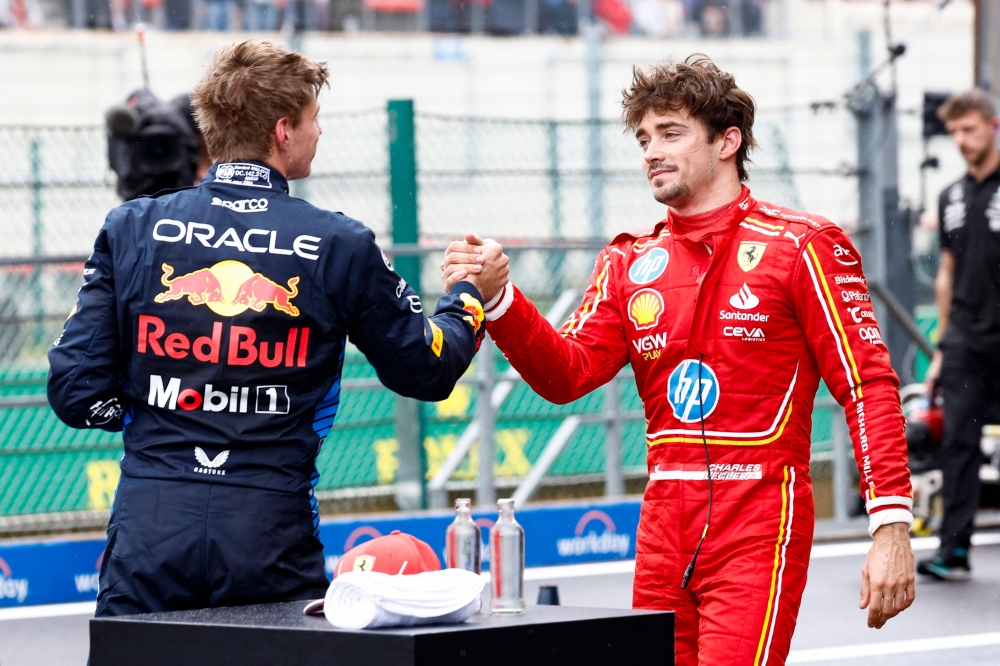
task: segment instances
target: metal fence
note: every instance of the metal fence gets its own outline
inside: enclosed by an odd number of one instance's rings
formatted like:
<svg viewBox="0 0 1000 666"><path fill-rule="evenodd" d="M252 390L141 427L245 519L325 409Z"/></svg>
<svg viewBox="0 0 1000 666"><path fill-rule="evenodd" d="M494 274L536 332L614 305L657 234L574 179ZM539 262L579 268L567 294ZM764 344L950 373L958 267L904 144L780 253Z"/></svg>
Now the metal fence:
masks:
<svg viewBox="0 0 1000 666"><path fill-rule="evenodd" d="M4 242L0 247L0 514L0 532L26 532L57 527L94 527L104 521L117 484L120 435L65 428L45 404L46 351L75 302L83 262L108 210L118 203L107 164L103 128L0 127L0 208L4 217ZM415 115L421 245L387 250L421 256L422 297L431 304L440 296L439 256L444 243L468 228L504 240L518 284L558 324L578 301L600 245L618 230L647 226L663 214L650 196L635 142L615 123L499 120ZM640 492L645 483L645 451L641 404L627 372L617 382L570 405L555 407L534 394L487 345L448 400L420 406L426 424L422 444L429 499L438 506L454 493L468 493L490 475L499 494L518 493L519 499ZM338 419L319 456L319 494L324 511L361 511L397 508L400 443L396 430L397 399L381 387L363 356L352 349L344 364L344 394ZM310 179L293 183L292 194L365 221L387 246L391 225L389 125L385 110L323 117L324 133ZM780 117L760 121L757 136L765 136L770 149L757 156L751 183L759 197L799 205L801 182L852 191L852 179L837 169L793 168L783 145ZM826 405L817 409L813 438L815 461L828 467L833 458L836 418ZM493 445L492 454L476 445L481 427ZM846 516L845 498L836 513Z"/></svg>

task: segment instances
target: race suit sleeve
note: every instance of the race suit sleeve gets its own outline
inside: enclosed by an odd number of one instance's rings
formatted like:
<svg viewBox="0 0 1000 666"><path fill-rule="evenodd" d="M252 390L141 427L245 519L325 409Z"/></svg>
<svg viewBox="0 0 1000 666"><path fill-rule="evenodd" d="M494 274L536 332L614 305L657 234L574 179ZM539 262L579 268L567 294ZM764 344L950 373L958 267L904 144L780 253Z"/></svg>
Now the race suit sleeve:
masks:
<svg viewBox="0 0 1000 666"><path fill-rule="evenodd" d="M610 252L606 248L599 256L581 305L558 331L542 316L532 302L512 284L507 285L496 300L488 303L487 324L489 333L511 364L538 395L555 404L565 404L580 398L612 379L628 362L628 353L621 313L615 301Z"/></svg>
<svg viewBox="0 0 1000 666"><path fill-rule="evenodd" d="M85 284L79 290L77 303L62 332L48 352L50 367L47 384L48 401L57 416L69 426L77 428L99 428L111 431L121 431L127 403L121 379L122 364L112 256L107 222L96 239L93 253L84 265ZM109 221L117 212L112 210Z"/></svg>
<svg viewBox="0 0 1000 666"><path fill-rule="evenodd" d="M816 234L801 250L793 286L797 315L823 378L836 401L844 407L861 479L860 487L870 519L870 535L882 524L897 522L912 523L912 499L904 431L904 419L899 402L898 381L877 324L858 252L840 229L833 227Z"/></svg>
<svg viewBox="0 0 1000 666"><path fill-rule="evenodd" d="M426 317L419 296L393 269L370 233L361 256L361 282L359 312L348 334L351 340L363 353L375 369L380 381L389 389L401 395L425 401L442 401L450 395L458 379L464 374L481 343L485 330L481 295L470 282L461 281L439 300L434 316Z"/></svg>

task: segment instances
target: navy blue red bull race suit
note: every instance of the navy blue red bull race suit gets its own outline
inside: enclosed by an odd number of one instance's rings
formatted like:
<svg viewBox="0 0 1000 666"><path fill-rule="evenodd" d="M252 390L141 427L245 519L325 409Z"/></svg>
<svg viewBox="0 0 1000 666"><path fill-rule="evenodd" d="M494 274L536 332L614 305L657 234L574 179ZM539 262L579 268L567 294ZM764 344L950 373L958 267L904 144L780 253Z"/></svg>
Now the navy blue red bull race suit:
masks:
<svg viewBox="0 0 1000 666"><path fill-rule="evenodd" d="M98 616L319 597L326 587L316 501L317 457L337 414L347 337L367 357L384 385L401 395L429 401L446 399L478 348L483 334L481 296L470 282L459 283L428 318L416 292L394 271L369 228L341 214L324 211L289 195L285 177L260 162L216 164L200 186L131 201L110 212L84 269L85 284L62 334L50 349L49 401L58 416L72 427L123 431L125 452L101 574Z"/></svg>
<svg viewBox="0 0 1000 666"><path fill-rule="evenodd" d="M910 485L897 381L877 325L859 255L844 233L828 220L755 201L747 188L727 206L687 219L672 214L644 234L620 234L599 255L581 306L557 332L511 284L487 305L488 332L530 386L550 402L566 403L591 392L631 363L645 412L648 475L637 538L633 606L676 611L676 664L780 666L787 655L806 578L813 532L814 512L809 466L812 406L821 378L845 410L872 532L885 523L912 522ZM688 587L682 590L685 572L706 529L711 466L713 510L710 523Z"/></svg>

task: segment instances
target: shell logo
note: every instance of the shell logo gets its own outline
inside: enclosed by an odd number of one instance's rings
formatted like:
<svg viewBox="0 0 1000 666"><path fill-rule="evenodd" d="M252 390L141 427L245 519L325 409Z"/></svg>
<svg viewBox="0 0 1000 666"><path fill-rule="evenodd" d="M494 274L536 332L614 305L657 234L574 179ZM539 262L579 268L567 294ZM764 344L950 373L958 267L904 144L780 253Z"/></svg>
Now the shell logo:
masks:
<svg viewBox="0 0 1000 666"><path fill-rule="evenodd" d="M660 316L664 309L663 299L660 293L653 289L647 288L637 291L630 299L628 305L628 315L637 330L643 330L652 328L658 325Z"/></svg>

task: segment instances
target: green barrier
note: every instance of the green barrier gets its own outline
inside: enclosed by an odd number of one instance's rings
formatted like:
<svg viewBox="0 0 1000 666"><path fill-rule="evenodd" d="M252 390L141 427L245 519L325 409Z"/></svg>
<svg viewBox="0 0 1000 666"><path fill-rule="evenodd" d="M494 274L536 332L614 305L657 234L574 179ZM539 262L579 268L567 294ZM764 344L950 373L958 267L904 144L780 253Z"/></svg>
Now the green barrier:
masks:
<svg viewBox="0 0 1000 666"><path fill-rule="evenodd" d="M121 434L94 430L77 430L64 426L47 406L0 409L0 488L0 515L7 515L109 508L113 500L122 448ZM336 423L317 458L321 491L386 485L394 482L399 465L398 444L394 434L395 395L382 388L345 391ZM599 390L569 405L552 405L535 394L526 384L517 384L496 416L496 477L519 477L526 474L564 418L573 414L591 414L603 411L605 393ZM445 460L475 412L476 392L471 384L460 384L446 401L422 404L426 426L424 442L428 480ZM563 476L602 473L604 465L604 428L599 423L581 426L551 469L550 475ZM44 397L45 370L12 369L0 375L0 398ZM626 468L645 466L644 422L634 421L622 424L623 463ZM832 409L818 409L814 414L813 451L832 450ZM375 372L362 355L355 353L345 357L344 380L374 378ZM623 381L621 411L641 411L642 405L633 382ZM452 477L457 480L472 480L479 461L475 446ZM509 367L501 358L497 365L498 375ZM829 396L822 385L818 397Z"/></svg>

